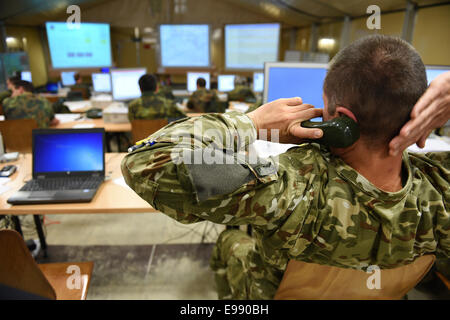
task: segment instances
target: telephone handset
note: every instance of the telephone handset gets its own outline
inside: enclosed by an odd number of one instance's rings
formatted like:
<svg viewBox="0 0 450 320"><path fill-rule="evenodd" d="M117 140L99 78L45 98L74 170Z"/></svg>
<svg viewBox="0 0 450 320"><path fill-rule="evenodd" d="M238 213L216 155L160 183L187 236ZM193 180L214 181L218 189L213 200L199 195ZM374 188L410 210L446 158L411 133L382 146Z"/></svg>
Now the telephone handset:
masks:
<svg viewBox="0 0 450 320"><path fill-rule="evenodd" d="M358 140L360 136L359 126L354 120L346 116L340 116L328 121L322 122L303 121L301 124L302 127L307 128L317 128L322 130L323 134L322 138L309 140L311 142L316 142L330 147L343 148L350 146Z"/></svg>

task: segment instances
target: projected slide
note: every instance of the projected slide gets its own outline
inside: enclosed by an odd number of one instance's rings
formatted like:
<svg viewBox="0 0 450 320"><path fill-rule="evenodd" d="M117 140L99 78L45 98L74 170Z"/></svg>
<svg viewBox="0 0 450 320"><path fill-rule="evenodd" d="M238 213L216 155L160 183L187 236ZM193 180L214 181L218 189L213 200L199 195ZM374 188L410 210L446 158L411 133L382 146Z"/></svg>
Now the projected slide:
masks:
<svg viewBox="0 0 450 320"><path fill-rule="evenodd" d="M280 26L279 24L255 24L251 25L225 25L225 50L226 68L233 69L264 69L264 62L273 62L278 60L278 53Z"/></svg>
<svg viewBox="0 0 450 320"><path fill-rule="evenodd" d="M207 67L210 65L209 58L209 25L160 25L161 62L162 67Z"/></svg>
<svg viewBox="0 0 450 320"><path fill-rule="evenodd" d="M77 68L100 67L111 66L110 29L109 24L81 23L78 29L75 28L69 29L68 24L64 22L47 22L46 26L52 64L54 68Z"/></svg>

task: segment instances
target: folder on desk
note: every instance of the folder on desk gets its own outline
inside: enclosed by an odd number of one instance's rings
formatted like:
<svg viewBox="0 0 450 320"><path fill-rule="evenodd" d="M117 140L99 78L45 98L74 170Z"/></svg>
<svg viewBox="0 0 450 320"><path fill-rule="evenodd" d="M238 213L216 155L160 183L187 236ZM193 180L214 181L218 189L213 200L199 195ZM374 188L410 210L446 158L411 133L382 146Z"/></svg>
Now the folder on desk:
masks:
<svg viewBox="0 0 450 320"><path fill-rule="evenodd" d="M29 181L17 192L6 201L11 204L21 204L91 202L105 177L105 132L103 128L93 129L33 129L33 178Z"/></svg>

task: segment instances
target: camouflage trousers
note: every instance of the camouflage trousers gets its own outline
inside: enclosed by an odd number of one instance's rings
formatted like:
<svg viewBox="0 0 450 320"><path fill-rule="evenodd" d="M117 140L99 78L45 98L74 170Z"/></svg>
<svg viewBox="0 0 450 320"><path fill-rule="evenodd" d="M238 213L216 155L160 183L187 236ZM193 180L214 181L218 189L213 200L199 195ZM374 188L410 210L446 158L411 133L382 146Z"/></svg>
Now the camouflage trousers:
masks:
<svg viewBox="0 0 450 320"><path fill-rule="evenodd" d="M273 299L283 275L283 273L267 266L262 259L256 247L256 243L254 239L241 230L232 229L226 230L221 233L213 250L210 266L215 273L215 278L219 299L252 299L262 300Z"/></svg>

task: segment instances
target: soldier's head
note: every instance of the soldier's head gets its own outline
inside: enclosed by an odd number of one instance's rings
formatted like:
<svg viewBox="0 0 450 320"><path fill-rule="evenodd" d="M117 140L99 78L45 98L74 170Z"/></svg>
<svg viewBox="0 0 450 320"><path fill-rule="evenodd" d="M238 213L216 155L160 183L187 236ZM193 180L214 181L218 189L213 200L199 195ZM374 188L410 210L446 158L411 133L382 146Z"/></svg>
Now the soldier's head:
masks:
<svg viewBox="0 0 450 320"><path fill-rule="evenodd" d="M31 82L26 81L22 80L19 80L15 82L12 90L12 95L10 96L14 97L22 94L27 92L32 93L34 90L34 88Z"/></svg>
<svg viewBox="0 0 450 320"><path fill-rule="evenodd" d="M207 87L206 86L206 80L204 78L200 77L199 77L196 82L197 86L198 89L203 88Z"/></svg>
<svg viewBox="0 0 450 320"><path fill-rule="evenodd" d="M82 83L82 78L80 74L78 73L77 72L74 76L75 82L78 83Z"/></svg>
<svg viewBox="0 0 450 320"><path fill-rule="evenodd" d="M148 92L155 92L157 88L157 79L154 75L148 74L144 74L146 75L141 76L139 80L139 85L141 92L141 93Z"/></svg>
<svg viewBox="0 0 450 320"><path fill-rule="evenodd" d="M427 88L427 79L424 65L419 55L411 45L401 39L389 36L376 35L363 38L352 43L337 54L331 62L324 84L324 98L325 108L323 116L325 120L341 115L339 109L343 109L342 114L346 114L348 108L353 113L360 127L361 140L368 148L385 149L388 145L390 140L398 134L402 126L409 120L411 111L417 101Z"/></svg>
<svg viewBox="0 0 450 320"><path fill-rule="evenodd" d="M16 82L21 80L21 78L20 77L16 75L16 76L9 77L7 80L7 88L12 91L14 90L14 85Z"/></svg>
<svg viewBox="0 0 450 320"><path fill-rule="evenodd" d="M241 76L237 75L236 74L234 82L235 86L239 85L243 86L241 85L247 85L247 81L246 77Z"/></svg>

